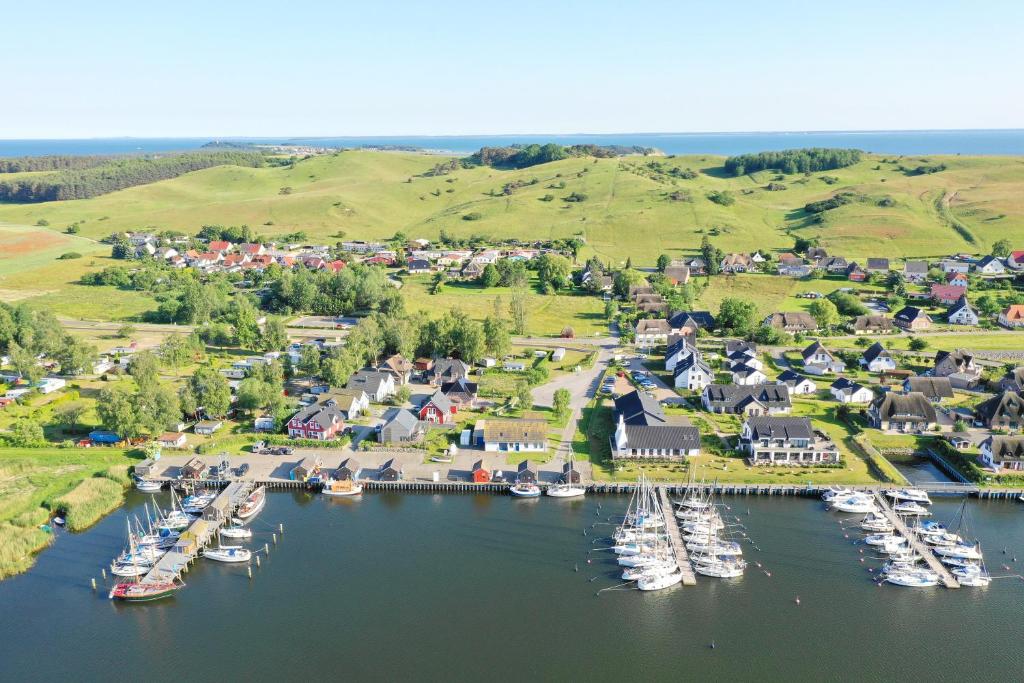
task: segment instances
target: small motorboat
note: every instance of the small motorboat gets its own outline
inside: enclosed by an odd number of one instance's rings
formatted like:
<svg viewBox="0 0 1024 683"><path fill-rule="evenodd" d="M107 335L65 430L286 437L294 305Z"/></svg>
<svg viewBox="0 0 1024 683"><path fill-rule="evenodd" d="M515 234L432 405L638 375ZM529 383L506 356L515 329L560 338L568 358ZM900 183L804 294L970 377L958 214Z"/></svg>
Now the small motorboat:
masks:
<svg viewBox="0 0 1024 683"><path fill-rule="evenodd" d="M53 524L62 527L65 525L66 521L63 517L57 516L52 519Z"/></svg>
<svg viewBox="0 0 1024 683"><path fill-rule="evenodd" d="M135 479L135 488L141 492L150 493L157 493L162 489L163 483L144 479L144 478L139 477Z"/></svg>
<svg viewBox="0 0 1024 683"><path fill-rule="evenodd" d="M577 486L567 483L557 483L548 487L546 491L547 496L559 498L566 498L581 497L586 494L586 489L581 486Z"/></svg>
<svg viewBox="0 0 1024 683"><path fill-rule="evenodd" d="M253 491L240 506L236 514L239 519L246 520L256 516L265 506L266 498L266 487L262 486Z"/></svg>
<svg viewBox="0 0 1024 683"><path fill-rule="evenodd" d="M904 501L913 502L926 505L930 505L931 501L927 493L923 490L910 488L887 490L884 494L896 501Z"/></svg>
<svg viewBox="0 0 1024 683"><path fill-rule="evenodd" d="M251 529L241 526L228 526L221 529L219 533L223 537L235 539L247 539L253 536Z"/></svg>
<svg viewBox="0 0 1024 683"><path fill-rule="evenodd" d="M664 589L681 583L682 579L681 570L677 567L675 571L670 573L649 575L641 577L637 582L637 587L642 591L650 591Z"/></svg>
<svg viewBox="0 0 1024 683"><path fill-rule="evenodd" d="M203 554L205 558L221 562L232 563L248 562L251 558L251 551L241 546L221 546L205 550Z"/></svg>
<svg viewBox="0 0 1024 683"><path fill-rule="evenodd" d="M743 555L742 548L738 542L723 541L718 539L713 539L711 543L707 543L705 538L705 541L696 541L686 544L687 550L696 554L702 554L704 553L730 557Z"/></svg>
<svg viewBox="0 0 1024 683"><path fill-rule="evenodd" d="M118 562L111 565L110 570L113 575L121 577L135 577L144 575L149 572L149 567L138 563L126 563Z"/></svg>
<svg viewBox="0 0 1024 683"><path fill-rule="evenodd" d="M515 497L526 498L538 498L541 494L541 489L536 484L528 483L521 483L513 485L509 490L511 495Z"/></svg>
<svg viewBox="0 0 1024 683"><path fill-rule="evenodd" d="M917 502L911 501L907 501L896 504L893 508L894 512L901 515L920 516L926 516L931 515L930 511Z"/></svg>
<svg viewBox="0 0 1024 683"><path fill-rule="evenodd" d="M885 533L894 531L894 525L882 514L876 512L867 514L861 521L860 526L861 530L877 533Z"/></svg>
<svg viewBox="0 0 1024 683"><path fill-rule="evenodd" d="M738 561L720 560L716 558L707 558L707 562L698 558L693 563L695 571L702 575L717 578L738 578L743 575L746 564L742 560Z"/></svg>
<svg viewBox="0 0 1024 683"><path fill-rule="evenodd" d="M361 494L363 490L362 485L356 483L350 479L340 480L329 479L323 484L322 494L326 496L339 497L346 497L357 496Z"/></svg>
<svg viewBox="0 0 1024 683"><path fill-rule="evenodd" d="M861 494L858 494L841 499L837 499L831 504L833 509L840 512L865 514L877 511L876 504L872 497Z"/></svg>
<svg viewBox="0 0 1024 683"><path fill-rule="evenodd" d="M108 597L114 600L133 602L143 602L156 600L168 597L184 585L171 582L143 582L131 581L116 583L110 591Z"/></svg>
<svg viewBox="0 0 1024 683"><path fill-rule="evenodd" d="M962 586L977 587L984 587L989 585L992 580L991 576L979 565L969 565L952 569L951 572Z"/></svg>
<svg viewBox="0 0 1024 683"><path fill-rule="evenodd" d="M822 493L822 501L831 502L837 498L843 498L858 493L850 489L839 486L830 486Z"/></svg>
<svg viewBox="0 0 1024 683"><path fill-rule="evenodd" d="M864 542L869 545L874 546L905 545L907 541L901 536L891 533L880 533L865 537Z"/></svg>

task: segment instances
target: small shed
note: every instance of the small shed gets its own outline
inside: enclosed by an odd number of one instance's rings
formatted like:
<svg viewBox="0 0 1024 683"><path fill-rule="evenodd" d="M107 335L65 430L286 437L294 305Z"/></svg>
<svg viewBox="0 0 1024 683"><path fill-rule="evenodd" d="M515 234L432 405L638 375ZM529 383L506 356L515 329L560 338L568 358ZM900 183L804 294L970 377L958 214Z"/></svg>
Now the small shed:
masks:
<svg viewBox="0 0 1024 683"><path fill-rule="evenodd" d="M154 474L156 469L156 464L154 460L148 458L135 465L134 472L136 476L145 478Z"/></svg>
<svg viewBox="0 0 1024 683"><path fill-rule="evenodd" d="M558 347L552 352L551 357L552 361L557 362L562 361L564 358L566 353L566 349L562 347Z"/></svg>
<svg viewBox="0 0 1024 683"><path fill-rule="evenodd" d="M193 457L181 468L181 477L185 479L199 479L203 477L207 470L207 465L201 460L199 458Z"/></svg>
<svg viewBox="0 0 1024 683"><path fill-rule="evenodd" d="M353 458L349 457L344 460L334 472L334 479L341 480L353 480L358 478L358 475L361 468L359 463Z"/></svg>
<svg viewBox="0 0 1024 683"><path fill-rule="evenodd" d="M565 462L562 467L562 481L567 484L579 484L581 480L581 476L574 463Z"/></svg>
<svg viewBox="0 0 1024 683"><path fill-rule="evenodd" d="M307 456L297 463L290 472L289 478L294 481L304 482L315 476L319 473L322 466L322 459L318 456Z"/></svg>
<svg viewBox="0 0 1024 683"><path fill-rule="evenodd" d="M202 519L211 522L219 522L230 518L232 501L226 496L218 496L214 501L203 510Z"/></svg>
<svg viewBox="0 0 1024 683"><path fill-rule="evenodd" d="M381 467L379 471L379 481L399 481L402 477L402 465L393 458L385 462Z"/></svg>
<svg viewBox="0 0 1024 683"><path fill-rule="evenodd" d="M491 474L488 470L484 468L482 460L478 460L473 466L471 475L473 483L487 483L491 481Z"/></svg>
<svg viewBox="0 0 1024 683"><path fill-rule="evenodd" d="M259 431L270 431L274 430L275 424L275 419L271 416L260 416L254 419L254 430Z"/></svg>
<svg viewBox="0 0 1024 683"><path fill-rule="evenodd" d="M180 432L165 432L157 440L159 445L164 448L181 448L185 446L187 440L185 434Z"/></svg>
<svg viewBox="0 0 1024 683"><path fill-rule="evenodd" d="M205 420L197 423L194 428L194 433L202 435L211 435L222 428L223 424L221 421L213 420Z"/></svg>
<svg viewBox="0 0 1024 683"><path fill-rule="evenodd" d="M524 460L518 465L516 477L516 483L537 483L537 468L528 460Z"/></svg>

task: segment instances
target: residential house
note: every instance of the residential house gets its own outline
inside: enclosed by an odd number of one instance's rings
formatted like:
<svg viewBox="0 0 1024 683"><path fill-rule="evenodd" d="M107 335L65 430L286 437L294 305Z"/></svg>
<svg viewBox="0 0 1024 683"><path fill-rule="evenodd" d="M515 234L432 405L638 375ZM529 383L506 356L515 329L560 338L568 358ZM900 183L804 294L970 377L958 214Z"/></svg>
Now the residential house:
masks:
<svg viewBox="0 0 1024 683"><path fill-rule="evenodd" d="M932 325L932 321L929 315L919 308L912 306L906 306L897 313L894 318L895 325L900 328L909 331L918 331L930 329Z"/></svg>
<svg viewBox="0 0 1024 683"><path fill-rule="evenodd" d="M1005 391L981 403L974 409L979 420L990 429L998 429L1016 431L1024 427L1024 397L1020 392Z"/></svg>
<svg viewBox="0 0 1024 683"><path fill-rule="evenodd" d="M668 318L668 322L671 329L671 334L677 334L694 336L702 329L710 332L715 328L716 322L714 317L709 311L689 311L675 313Z"/></svg>
<svg viewBox="0 0 1024 683"><path fill-rule="evenodd" d="M976 272L984 276L1004 275L1006 269L1002 260L992 255L987 255L977 262L976 267Z"/></svg>
<svg viewBox="0 0 1024 683"><path fill-rule="evenodd" d="M866 262L866 270L870 275L879 274L887 274L890 270L890 262L888 258L868 258Z"/></svg>
<svg viewBox="0 0 1024 683"><path fill-rule="evenodd" d="M884 372L896 369L897 364L891 353L878 342L876 342L864 351L859 361L862 367L871 372Z"/></svg>
<svg viewBox="0 0 1024 683"><path fill-rule="evenodd" d="M635 329L635 344L638 346L653 346L666 344L668 335L671 329L668 320L664 319L642 319L637 321Z"/></svg>
<svg viewBox="0 0 1024 683"><path fill-rule="evenodd" d="M454 415L458 410L441 390L437 389L430 397L428 397L420 407L418 413L419 420L426 423L447 424L454 422Z"/></svg>
<svg viewBox="0 0 1024 683"><path fill-rule="evenodd" d="M950 324L961 325L974 326L978 325L980 319L978 313L970 304L966 296L961 296L956 302L947 309L947 320Z"/></svg>
<svg viewBox="0 0 1024 683"><path fill-rule="evenodd" d="M1000 381L999 386L1000 391L1011 391L1020 392L1024 391L1024 365L1013 369L1006 373Z"/></svg>
<svg viewBox="0 0 1024 683"><path fill-rule="evenodd" d="M726 358L728 365L728 370L733 371L744 366L758 370L763 370L763 364L759 359L756 354L749 349L743 349L734 352Z"/></svg>
<svg viewBox="0 0 1024 683"><path fill-rule="evenodd" d="M49 394L59 390L66 386L66 380L54 377L43 377L36 382L35 387L38 390L40 394Z"/></svg>
<svg viewBox="0 0 1024 683"><path fill-rule="evenodd" d="M802 351L804 371L813 375L820 376L825 374L845 372L846 368L845 363L837 358L818 341L815 341Z"/></svg>
<svg viewBox="0 0 1024 683"><path fill-rule="evenodd" d="M998 316L998 323L1003 326L1011 329L1016 328L1024 327L1024 305L1017 304L1013 304L1004 309Z"/></svg>
<svg viewBox="0 0 1024 683"><path fill-rule="evenodd" d="M767 377L762 370L752 366L744 364L736 364L731 369L732 382L736 385L741 386L754 386L763 384L767 381Z"/></svg>
<svg viewBox="0 0 1024 683"><path fill-rule="evenodd" d="M680 460L687 456L699 455L700 450L700 433L684 416L666 416L660 404L652 398L635 390L615 399L616 430L612 438L612 455L613 459L638 458Z"/></svg>
<svg viewBox="0 0 1024 683"><path fill-rule="evenodd" d="M969 286L969 278L965 273L959 272L951 272L946 274L945 279L947 285L964 287L965 291Z"/></svg>
<svg viewBox="0 0 1024 683"><path fill-rule="evenodd" d="M764 324L792 333L804 333L816 331L818 327L817 323L811 315L805 312L777 312L772 314L765 319Z"/></svg>
<svg viewBox="0 0 1024 683"><path fill-rule="evenodd" d="M361 470L360 464L353 457L348 457L340 463L339 467L334 470L333 478L340 481L356 480Z"/></svg>
<svg viewBox="0 0 1024 683"><path fill-rule="evenodd" d="M805 277L811 273L812 267L808 265L803 258L790 254L781 254L778 260L777 267L777 271L779 275L794 277Z"/></svg>
<svg viewBox="0 0 1024 683"><path fill-rule="evenodd" d="M382 426L378 435L378 440L382 443L411 443L421 441L426 431L425 425L418 420L417 416L408 410L401 409L387 422Z"/></svg>
<svg viewBox="0 0 1024 683"><path fill-rule="evenodd" d="M973 355L961 349L950 352L941 350L936 352L934 363L934 377L948 377L953 388L968 389L974 388L979 383L981 375L981 369L977 364Z"/></svg>
<svg viewBox="0 0 1024 683"><path fill-rule="evenodd" d="M725 274L736 273L745 273L754 269L755 265L750 256L746 254L732 253L725 256L721 262L720 267L720 271Z"/></svg>
<svg viewBox="0 0 1024 683"><path fill-rule="evenodd" d="M296 412L287 422L287 432L293 438L311 439L324 441L335 439L345 426L344 417L333 398L329 398L321 402L314 403Z"/></svg>
<svg viewBox="0 0 1024 683"><path fill-rule="evenodd" d="M1024 251L1014 251L1005 259L1005 265L1010 268L1016 270L1024 270Z"/></svg>
<svg viewBox="0 0 1024 683"><path fill-rule="evenodd" d="M562 466L561 476L560 478L562 483L571 484L579 484L581 481L581 474L574 462L564 462Z"/></svg>
<svg viewBox="0 0 1024 683"><path fill-rule="evenodd" d="M852 325L852 330L854 335L874 334L887 334L895 332L896 329L891 319L883 315L869 314L856 316Z"/></svg>
<svg viewBox="0 0 1024 683"><path fill-rule="evenodd" d="M523 460L517 467L515 479L517 484L536 484L538 477L538 468L528 460Z"/></svg>
<svg viewBox="0 0 1024 683"><path fill-rule="evenodd" d="M634 303L637 311L646 314L667 314L669 310L669 304L661 295L655 294L650 295L641 295L637 296Z"/></svg>
<svg viewBox="0 0 1024 683"><path fill-rule="evenodd" d="M211 435L223 427L223 423L218 420L204 420L195 424L194 428L194 433L201 435Z"/></svg>
<svg viewBox="0 0 1024 683"><path fill-rule="evenodd" d="M395 386L401 386L407 384L410 380L413 368L413 363L400 354L394 354L386 359L378 368L379 371L389 373L394 379Z"/></svg>
<svg viewBox="0 0 1024 683"><path fill-rule="evenodd" d="M470 366L461 360L452 358L439 358L434 359L432 367L425 371L428 382L432 385L439 386L446 383L468 378L471 371Z"/></svg>
<svg viewBox="0 0 1024 683"><path fill-rule="evenodd" d="M214 252L225 253L231 251L233 245L231 242L223 240L213 240L208 243L209 251Z"/></svg>
<svg viewBox="0 0 1024 683"><path fill-rule="evenodd" d="M905 262L902 273L905 281L913 283L922 283L927 279L928 273L928 261L914 260Z"/></svg>
<svg viewBox="0 0 1024 683"><path fill-rule="evenodd" d="M346 386L347 389L360 389L366 392L372 401L379 403L383 402L396 393L394 378L390 373L364 369L356 372L350 377Z"/></svg>
<svg viewBox="0 0 1024 683"><path fill-rule="evenodd" d="M472 409L476 406L478 394L478 384L462 378L453 382L447 382L442 384L440 390L451 403L455 409Z"/></svg>
<svg viewBox="0 0 1024 683"><path fill-rule="evenodd" d="M685 266L673 266L669 265L664 272L664 276L667 282L674 286L688 283L690 279L690 269Z"/></svg>
<svg viewBox="0 0 1024 683"><path fill-rule="evenodd" d="M406 265L406 270L410 275L427 274L431 272L431 266L430 262L424 259L410 259Z"/></svg>
<svg viewBox="0 0 1024 683"><path fill-rule="evenodd" d="M181 432L164 432L157 440L158 445L163 448L183 448L187 442L187 438L185 434Z"/></svg>
<svg viewBox="0 0 1024 683"><path fill-rule="evenodd" d="M713 413L745 415L772 415L789 413L792 406L787 386L776 384L763 384L755 386L747 386L712 384L704 388L702 395L702 404L706 410Z"/></svg>
<svg viewBox="0 0 1024 683"><path fill-rule="evenodd" d="M683 260L681 264L687 267L692 275L707 275L707 262L701 257L691 257Z"/></svg>
<svg viewBox="0 0 1024 683"><path fill-rule="evenodd" d="M543 420L529 419L490 419L486 420L478 420L474 426L473 441L487 451L512 451L516 452L543 451L547 449L547 422Z"/></svg>
<svg viewBox="0 0 1024 683"><path fill-rule="evenodd" d="M874 400L868 410L868 418L871 425L877 429L915 433L922 433L933 429L937 423L936 410L926 396L915 392L904 394L888 392Z"/></svg>
<svg viewBox="0 0 1024 683"><path fill-rule="evenodd" d="M946 274L954 273L967 274L970 269L970 263L966 261L962 261L951 259L945 259L940 262L940 269Z"/></svg>
<svg viewBox="0 0 1024 683"><path fill-rule="evenodd" d="M758 466L808 466L840 463L840 455L837 447L824 433L814 430L810 420L804 417L772 417L759 416L748 418L743 425L739 438L740 449L748 455L748 463Z"/></svg>
<svg viewBox="0 0 1024 683"><path fill-rule="evenodd" d="M465 279L474 279L478 278L482 275L485 265L476 261L471 261L464 266L460 272L460 276Z"/></svg>
<svg viewBox="0 0 1024 683"><path fill-rule="evenodd" d="M686 356L676 363L673 370L674 384L675 388L683 388L693 391L701 391L713 382L714 378L713 372L699 354L695 352Z"/></svg>
<svg viewBox="0 0 1024 683"><path fill-rule="evenodd" d="M948 377L920 376L913 376L906 379L903 384L903 391L906 393L921 393L933 403L939 403L944 399L953 397L954 393L952 385Z"/></svg>
<svg viewBox="0 0 1024 683"><path fill-rule="evenodd" d="M403 468L400 462L396 458L391 458L381 465L378 472L378 480L383 481L398 481L402 479L403 473Z"/></svg>
<svg viewBox="0 0 1024 683"><path fill-rule="evenodd" d="M743 340L726 340L724 350L726 356L732 358L737 353L742 353L751 358L756 358L757 354L757 347L756 343Z"/></svg>
<svg viewBox="0 0 1024 683"><path fill-rule="evenodd" d="M696 354L700 354L696 347L689 342L687 337L679 337L667 345L664 362L665 370L669 372L673 372L678 362L684 358Z"/></svg>
<svg viewBox="0 0 1024 683"><path fill-rule="evenodd" d="M855 262L849 263L845 272L847 279L853 282L863 282L867 279L868 275L867 271Z"/></svg>
<svg viewBox="0 0 1024 683"><path fill-rule="evenodd" d="M369 411L370 403L370 396L366 391L360 388L349 389L343 388L330 391L329 394L335 403L335 407L340 411L346 420L352 420Z"/></svg>
<svg viewBox="0 0 1024 683"><path fill-rule="evenodd" d="M961 298L965 296L967 290L966 287L955 285L940 284L936 283L931 285L930 292L930 297L936 304L949 306L954 304Z"/></svg>
<svg viewBox="0 0 1024 683"><path fill-rule="evenodd" d="M820 247L812 246L807 249L806 253L807 259L817 260L829 257L826 248Z"/></svg>
<svg viewBox="0 0 1024 683"><path fill-rule="evenodd" d="M832 274L847 275L850 264L844 257L834 256L826 256L815 259L815 269L822 270Z"/></svg>
<svg viewBox="0 0 1024 683"><path fill-rule="evenodd" d="M776 383L787 388L790 396L797 395L810 395L816 393L817 387L815 383L809 379L790 369L785 369L777 377Z"/></svg>
<svg viewBox="0 0 1024 683"><path fill-rule="evenodd" d="M1017 435L1013 436L991 435L980 444L980 459L984 465L996 471L1011 471L1018 472L1024 470L1024 436Z"/></svg>
<svg viewBox="0 0 1024 683"><path fill-rule="evenodd" d="M849 379L844 377L839 377L830 387L830 394L838 401L845 404L858 403L870 403L874 398L874 394L871 389Z"/></svg>

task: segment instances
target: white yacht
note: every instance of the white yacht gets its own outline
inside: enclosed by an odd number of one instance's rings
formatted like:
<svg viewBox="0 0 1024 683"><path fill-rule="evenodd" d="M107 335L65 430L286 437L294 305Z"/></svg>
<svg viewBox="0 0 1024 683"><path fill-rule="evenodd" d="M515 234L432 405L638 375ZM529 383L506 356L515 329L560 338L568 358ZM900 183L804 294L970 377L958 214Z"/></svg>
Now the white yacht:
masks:
<svg viewBox="0 0 1024 683"><path fill-rule="evenodd" d="M908 501L926 505L930 505L931 501L927 493L923 490L910 488L887 490L884 494L896 501Z"/></svg>
<svg viewBox="0 0 1024 683"><path fill-rule="evenodd" d="M832 508L840 512L864 514L877 511L877 507L875 502L872 497L862 494L857 494L844 498L835 500L832 504Z"/></svg>
<svg viewBox="0 0 1024 683"><path fill-rule="evenodd" d="M893 508L894 512L901 515L920 516L927 516L931 515L931 512L920 504L913 501L904 501L896 504Z"/></svg>
<svg viewBox="0 0 1024 683"><path fill-rule="evenodd" d="M251 551L241 546L219 546L216 548L210 548L204 551L203 556L209 559L221 562L232 563L248 562L251 558Z"/></svg>
<svg viewBox="0 0 1024 683"><path fill-rule="evenodd" d="M883 581L896 585L908 587L930 587L939 585L939 578L937 574L929 570L919 569L912 569L894 572L886 575Z"/></svg>
<svg viewBox="0 0 1024 683"><path fill-rule="evenodd" d="M982 560L983 556L979 548L975 546L964 544L956 544L947 546L934 546L932 549L935 554L947 558L952 558L964 560Z"/></svg>
<svg viewBox="0 0 1024 683"><path fill-rule="evenodd" d="M252 530L243 526L237 526L233 525L231 526L223 527L219 532L222 537L237 539L247 539L252 537Z"/></svg>
<svg viewBox="0 0 1024 683"><path fill-rule="evenodd" d="M150 493L156 493L160 491L163 485L162 482L152 481L139 477L135 478L135 488L141 492Z"/></svg>
<svg viewBox="0 0 1024 683"><path fill-rule="evenodd" d="M893 532L894 526L883 514L876 512L872 512L867 515L861 520L860 526L861 530L877 533Z"/></svg>
<svg viewBox="0 0 1024 683"><path fill-rule="evenodd" d="M647 591L660 590L681 583L682 579L681 570L677 567L675 571L667 574L659 574L643 576L637 582L637 587L642 591Z"/></svg>

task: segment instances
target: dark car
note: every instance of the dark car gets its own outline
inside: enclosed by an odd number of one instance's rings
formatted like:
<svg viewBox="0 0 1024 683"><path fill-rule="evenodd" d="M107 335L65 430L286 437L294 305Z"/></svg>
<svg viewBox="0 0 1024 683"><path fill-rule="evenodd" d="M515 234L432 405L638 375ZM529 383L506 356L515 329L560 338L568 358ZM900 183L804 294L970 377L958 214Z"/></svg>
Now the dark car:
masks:
<svg viewBox="0 0 1024 683"><path fill-rule="evenodd" d="M249 463L243 463L236 468L235 472L237 476L243 476L248 472L249 468Z"/></svg>

